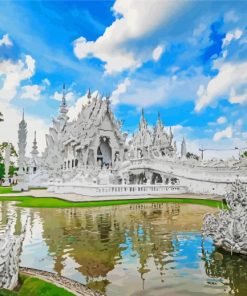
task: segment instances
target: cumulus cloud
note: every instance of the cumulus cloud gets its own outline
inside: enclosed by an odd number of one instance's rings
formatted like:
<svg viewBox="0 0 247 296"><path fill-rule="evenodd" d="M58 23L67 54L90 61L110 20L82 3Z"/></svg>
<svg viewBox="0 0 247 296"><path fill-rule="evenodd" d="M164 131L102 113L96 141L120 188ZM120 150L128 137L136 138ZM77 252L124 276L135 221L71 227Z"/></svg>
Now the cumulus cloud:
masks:
<svg viewBox="0 0 247 296"><path fill-rule="evenodd" d="M227 33L223 41L223 47L224 47L230 44L233 40L237 40L240 39L243 33L243 31L239 29L234 29L236 30Z"/></svg>
<svg viewBox="0 0 247 296"><path fill-rule="evenodd" d="M194 96L200 83L208 81L208 78L201 73L201 69L192 67L184 71L179 72L181 73L176 73L176 75L166 76L160 76L158 77L150 74L150 76L144 78L143 76L136 78L132 78L130 83L127 86L127 91L119 92L117 102L132 105L140 107L145 107L160 104L167 104L167 106L178 102L190 101L194 101ZM184 89L187 89L185 94Z"/></svg>
<svg viewBox="0 0 247 296"><path fill-rule="evenodd" d="M218 124L223 124L227 122L227 121L226 117L222 116L218 118L217 121Z"/></svg>
<svg viewBox="0 0 247 296"><path fill-rule="evenodd" d="M162 46L157 46L153 51L152 56L154 61L158 61L160 58L163 52L163 50L164 50Z"/></svg>
<svg viewBox="0 0 247 296"><path fill-rule="evenodd" d="M23 99L30 99L36 101L38 101L40 98L41 90L42 92L43 88L41 85L34 84L36 85L27 85L22 87L23 94L22 92L21 97Z"/></svg>
<svg viewBox="0 0 247 296"><path fill-rule="evenodd" d="M26 80L30 78L34 75L35 71L35 61L30 55L26 55L24 61L21 60L21 59L16 62L14 62L10 60L6 60L0 61L0 79L2 76L3 82L3 84L1 89L0 90L0 99L4 101L11 101L15 96L17 92L17 90L23 80Z"/></svg>
<svg viewBox="0 0 247 296"><path fill-rule="evenodd" d="M124 81L119 84L118 85L116 89L112 92L111 99L112 104L115 105L119 103L120 101L119 97L121 96L119 95L126 93L128 87L131 83L130 79L128 78L127 77Z"/></svg>
<svg viewBox="0 0 247 296"><path fill-rule="evenodd" d="M25 94L30 98L34 99L39 91L39 86L26 85L22 88L20 87L22 82L31 78L35 73L35 60L30 55L26 55L24 60L20 59L15 62L10 60L4 60L0 61L0 77L2 80L2 86L0 89L0 109L3 114L4 120L0 125L0 137L1 141L8 141L14 144L17 149L18 135L17 133L18 129L18 125L21 119L22 114L22 110L19 110L11 104L11 101L21 89L23 92L21 96ZM28 125L28 131L27 156L30 153L32 145L34 130L37 130L37 138L39 146L39 151L43 150L45 146L45 134L48 129L48 125L44 120L28 114L24 116Z"/></svg>
<svg viewBox="0 0 247 296"><path fill-rule="evenodd" d="M87 41L84 37L80 37L74 41L74 54L80 59L93 56L105 62L105 67L106 73L120 72L124 70L138 67L145 61L152 58L152 49L147 52L145 48L138 48L136 49L130 45L133 39L139 40L151 34L162 25L164 26L169 23L172 17L186 2L164 1L155 0L151 1L145 0L141 1L123 0L116 0L112 9L116 18L114 22L105 30L104 34L95 41Z"/></svg>
<svg viewBox="0 0 247 296"><path fill-rule="evenodd" d="M2 39L0 39L0 46L4 46L2 45L7 46L12 46L13 44L11 40L10 39L8 34L4 34L6 35L3 35Z"/></svg>
<svg viewBox="0 0 247 296"><path fill-rule="evenodd" d="M232 127L228 126L230 127L228 127L225 129L221 131L216 132L214 135L213 139L214 141L218 141L224 138L232 138L233 134L233 130Z"/></svg>
<svg viewBox="0 0 247 296"><path fill-rule="evenodd" d="M198 97L196 101L195 107L195 111L199 112L205 107L212 104L225 97L227 99L232 103L243 103L247 101L247 96L243 94L243 89L247 89L247 63L245 60L244 62L234 63L226 62L219 65L218 70L218 74L209 81L205 88L202 84L199 88L197 93Z"/></svg>

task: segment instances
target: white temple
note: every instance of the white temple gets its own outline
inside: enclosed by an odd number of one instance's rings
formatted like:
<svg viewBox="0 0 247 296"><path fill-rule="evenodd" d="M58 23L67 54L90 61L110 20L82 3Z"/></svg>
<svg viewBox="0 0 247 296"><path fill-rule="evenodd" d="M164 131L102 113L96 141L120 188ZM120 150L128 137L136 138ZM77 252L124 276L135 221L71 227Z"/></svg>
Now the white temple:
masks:
<svg viewBox="0 0 247 296"><path fill-rule="evenodd" d="M171 129L165 129L158 113L156 125L152 129L148 126L143 109L141 116L138 130L129 141L126 134L121 131L121 122L115 118L110 105L110 97L91 96L90 90L87 96L88 100L87 104L83 105L76 121L70 121L68 115L68 109L66 101L65 91L64 89L58 117L54 119L46 138L46 150L39 156L35 134L31 158L24 157L23 153L19 153L19 163L20 169L25 171L28 176L29 186L48 186L48 190L60 193L75 193L94 196L107 195L150 195L182 193L224 194L227 188L238 176L243 183L247 183L247 164L244 159L227 161L216 159L212 161L206 161L186 158L187 152L185 139L181 142L181 154L178 154L176 142ZM23 152L26 142L26 124L23 117L19 127L19 151ZM23 168L23 158L26 162Z"/></svg>

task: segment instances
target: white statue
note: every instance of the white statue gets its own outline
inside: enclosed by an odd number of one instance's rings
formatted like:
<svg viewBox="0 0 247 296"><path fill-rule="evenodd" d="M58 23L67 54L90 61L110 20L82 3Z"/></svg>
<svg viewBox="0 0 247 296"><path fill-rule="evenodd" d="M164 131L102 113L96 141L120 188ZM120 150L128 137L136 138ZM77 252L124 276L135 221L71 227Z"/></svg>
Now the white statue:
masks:
<svg viewBox="0 0 247 296"><path fill-rule="evenodd" d="M228 251L232 253L237 253L247 255L247 196L246 187L238 180L232 185L231 192L226 195L226 200L228 209L221 210L216 216L211 214L206 215L204 219L204 223L202 231L204 235L212 238L215 245Z"/></svg>
<svg viewBox="0 0 247 296"><path fill-rule="evenodd" d="M0 288L3 288L12 290L16 287L18 283L19 263L19 257L22 243L24 239L25 227L24 227L20 236L14 235L11 233L12 225L15 220L9 220L6 229L4 233L0 234Z"/></svg>

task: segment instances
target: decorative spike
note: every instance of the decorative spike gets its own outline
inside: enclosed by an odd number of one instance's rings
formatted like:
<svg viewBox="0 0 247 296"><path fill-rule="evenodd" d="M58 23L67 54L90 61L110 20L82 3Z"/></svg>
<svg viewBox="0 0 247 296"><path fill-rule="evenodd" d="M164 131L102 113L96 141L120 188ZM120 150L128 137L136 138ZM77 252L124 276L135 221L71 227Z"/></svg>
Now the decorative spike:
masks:
<svg viewBox="0 0 247 296"><path fill-rule="evenodd" d="M91 92L90 87L88 90L87 96L90 100L91 96Z"/></svg>

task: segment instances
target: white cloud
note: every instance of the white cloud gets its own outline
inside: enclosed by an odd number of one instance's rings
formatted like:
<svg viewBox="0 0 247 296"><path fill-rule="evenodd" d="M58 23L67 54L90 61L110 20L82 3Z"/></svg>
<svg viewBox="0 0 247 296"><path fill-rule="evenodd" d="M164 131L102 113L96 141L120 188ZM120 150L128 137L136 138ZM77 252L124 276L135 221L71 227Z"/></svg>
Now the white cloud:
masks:
<svg viewBox="0 0 247 296"><path fill-rule="evenodd" d="M157 46L153 51L153 52L152 56L154 61L158 61L160 58L162 54L164 49L163 48L162 46Z"/></svg>
<svg viewBox="0 0 247 296"><path fill-rule="evenodd" d="M10 39L8 34L4 34L6 35L3 35L2 39L0 39L0 46L4 46L2 45L8 46L12 46L13 44L11 40Z"/></svg>
<svg viewBox="0 0 247 296"><path fill-rule="evenodd" d="M125 78L125 80L119 84L118 85L116 89L112 92L111 99L112 104L115 105L119 103L120 99L119 100L120 95L126 93L128 87L131 83L130 79L129 78Z"/></svg>
<svg viewBox="0 0 247 296"><path fill-rule="evenodd" d="M226 117L222 116L218 118L217 121L218 124L223 124L227 122L227 121Z"/></svg>
<svg viewBox="0 0 247 296"><path fill-rule="evenodd" d="M140 66L145 61L151 58L152 54L152 49L147 51L147 47L135 48L129 44L134 40L139 40L151 34L162 25L164 26L169 23L172 17L186 2L164 1L155 0L151 1L145 0L141 1L123 0L116 0L112 9L116 17L115 21L105 30L104 34L95 41L87 41L83 36L74 41L74 54L80 59L93 56L96 57L105 62L105 67L106 73L110 74L114 72L120 72L126 69L132 69Z"/></svg>
<svg viewBox="0 0 247 296"><path fill-rule="evenodd" d="M239 29L234 29L236 30L227 33L223 41L223 45L222 46L224 47L230 44L233 40L237 40L240 39L243 33L243 31Z"/></svg>
<svg viewBox="0 0 247 296"><path fill-rule="evenodd" d="M246 103L247 101L247 89L246 89L241 93L243 94L236 94L236 91L233 89L230 94L229 102L233 104L235 103L242 104Z"/></svg>
<svg viewBox="0 0 247 296"><path fill-rule="evenodd" d="M11 101L15 96L17 92L18 87L19 87L21 82L30 78L34 75L35 69L35 61L30 55L26 55L25 57L25 61L19 60L16 63L10 60L6 60L0 61L0 78L2 77L3 81L3 85L1 89L0 90L0 99L7 102Z"/></svg>
<svg viewBox="0 0 247 296"><path fill-rule="evenodd" d="M1 141L8 141L13 143L17 149L18 136L17 132L19 123L21 119L22 114L22 110L18 110L10 103L20 89L21 82L30 79L34 75L35 71L35 61L30 55L26 55L24 60L19 59L16 63L10 60L4 60L0 62L0 77L3 83L0 89L0 111L3 113L4 121L0 123L0 137ZM41 119L34 116L28 115L24 115L28 125L28 132L27 155L29 155L32 145L34 130L38 131L37 132L37 138L39 146L39 151L43 150L45 146L45 134L48 130L48 126L45 121ZM34 96L38 93L35 92L36 86L28 85L24 86L22 90L27 93Z"/></svg>
<svg viewBox="0 0 247 296"><path fill-rule="evenodd" d="M21 94L20 98L25 99L30 99L36 101L38 101L40 98L40 94L43 89L43 86L37 85L25 85L27 86L23 86L22 89L23 93Z"/></svg>
<svg viewBox="0 0 247 296"><path fill-rule="evenodd" d="M62 92L58 92L56 90L52 97L54 99L60 101L62 100L63 93ZM74 99L75 98L75 94L71 91L70 91L66 93L65 96L67 101L70 101Z"/></svg>
<svg viewBox="0 0 247 296"><path fill-rule="evenodd" d="M145 77L141 76L136 79L131 79L131 84L129 84L126 91L118 94L118 100L120 103L138 106L139 107L145 107L157 104L174 104L174 101L178 102L185 101L194 101L194 96L200 83L208 81L208 78L204 76L199 68L195 68L191 67L185 71L180 72L175 75L165 76L159 76L159 77L151 75L149 77ZM187 89L185 94L184 89Z"/></svg>
<svg viewBox="0 0 247 296"><path fill-rule="evenodd" d="M227 127L227 128L221 131L216 132L214 135L213 139L214 141L218 141L224 138L232 138L233 134L233 132L232 127Z"/></svg>
<svg viewBox="0 0 247 296"><path fill-rule="evenodd" d="M225 97L232 103L245 103L247 98L242 96L243 94L243 89L247 88L247 62L237 63L228 63L230 62L218 65L218 74L209 81L206 87L200 86L197 93L198 97L196 101L195 107L195 111L199 112L205 107L214 103L218 100ZM232 94L236 94L233 97Z"/></svg>

